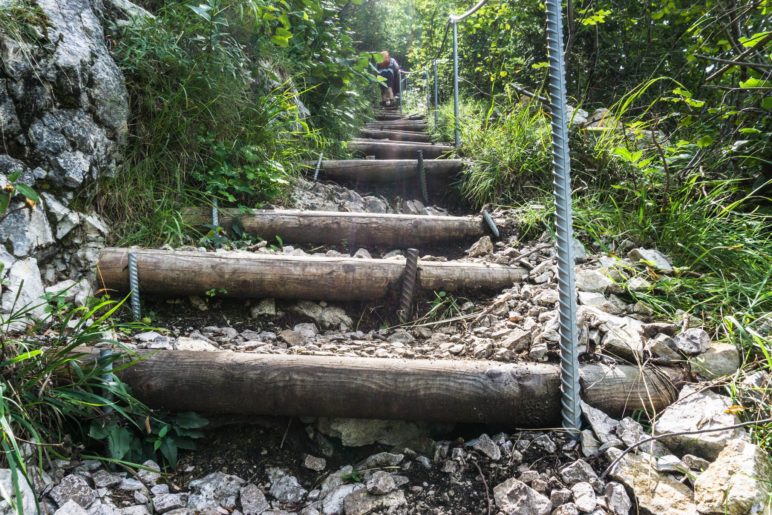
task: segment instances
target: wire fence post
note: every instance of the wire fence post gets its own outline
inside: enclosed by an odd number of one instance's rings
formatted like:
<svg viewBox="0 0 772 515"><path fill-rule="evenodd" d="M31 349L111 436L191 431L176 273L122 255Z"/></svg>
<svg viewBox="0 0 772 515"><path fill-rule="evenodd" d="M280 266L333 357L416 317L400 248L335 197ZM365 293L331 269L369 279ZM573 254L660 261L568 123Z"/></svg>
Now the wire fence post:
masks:
<svg viewBox="0 0 772 515"><path fill-rule="evenodd" d="M434 94L434 100L433 104L434 110L434 124L436 129L438 125L438 64L437 59L433 59L433 68L434 88L433 86Z"/></svg>
<svg viewBox="0 0 772 515"><path fill-rule="evenodd" d="M566 103L565 71L563 49L561 0L546 0L549 74L554 189L557 225L558 279L559 297L561 402L562 427L572 432L574 437L578 437L581 424L581 411L579 401L579 372L577 344L576 297L574 269L575 263L573 245L570 163L569 154Z"/></svg>
<svg viewBox="0 0 772 515"><path fill-rule="evenodd" d="M459 104L458 61L458 46L457 21L453 18L450 19L453 26L453 84L454 90L453 94L454 100L454 122L455 126L454 130L455 142L455 147L459 148L461 143L460 138Z"/></svg>
<svg viewBox="0 0 772 515"><path fill-rule="evenodd" d="M431 108L431 94L428 71L424 70L425 88L426 98L425 96L426 106L426 116L428 120L430 114Z"/></svg>

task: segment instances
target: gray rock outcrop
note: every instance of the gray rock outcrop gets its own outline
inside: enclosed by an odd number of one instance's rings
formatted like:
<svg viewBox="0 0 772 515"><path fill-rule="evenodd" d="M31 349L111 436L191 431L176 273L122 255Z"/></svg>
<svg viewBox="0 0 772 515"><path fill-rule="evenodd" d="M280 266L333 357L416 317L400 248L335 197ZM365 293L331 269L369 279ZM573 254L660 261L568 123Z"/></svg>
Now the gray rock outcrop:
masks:
<svg viewBox="0 0 772 515"><path fill-rule="evenodd" d="M97 0L70 0L64 3L53 0L30 0L30 7L38 12L24 32L37 35L21 37L19 32L0 33L0 186L14 192L8 210L0 215L0 246L5 272L12 274L11 283L1 294L2 311L7 313L17 294L28 305L39 305L43 287L67 280L77 281L92 270L108 228L95 215L74 210L72 202L79 190L100 177L114 175L120 160L121 148L127 138L128 98L122 73L111 57L103 32L104 3ZM38 202L30 202L14 188L14 184L23 184L42 194ZM42 316L38 307L31 315ZM17 301L15 309L24 307Z"/></svg>

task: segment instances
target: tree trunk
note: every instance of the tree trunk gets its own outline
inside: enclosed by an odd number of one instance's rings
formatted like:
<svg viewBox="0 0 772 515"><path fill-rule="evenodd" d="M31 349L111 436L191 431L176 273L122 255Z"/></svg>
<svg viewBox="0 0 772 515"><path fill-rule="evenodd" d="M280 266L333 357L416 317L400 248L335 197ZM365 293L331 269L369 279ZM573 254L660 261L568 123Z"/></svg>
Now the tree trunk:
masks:
<svg viewBox="0 0 772 515"><path fill-rule="evenodd" d="M388 260L256 254L244 252L208 252L113 248L107 248L102 251L98 265L97 276L106 290L129 291L128 252L134 252L138 259L138 272L141 292L166 296L202 295L212 290L229 297L352 301L384 298L393 290L399 287L405 264L404 260L393 259ZM416 287L431 291L500 291L523 279L526 271L522 268L466 262L420 262Z"/></svg>
<svg viewBox="0 0 772 515"><path fill-rule="evenodd" d="M422 151L424 159L436 159L452 152L453 147L439 144L408 142L396 142L377 140L366 140L359 139L348 142L348 149L353 152L357 152L368 156L372 155L379 159L405 159L416 158L418 149Z"/></svg>
<svg viewBox="0 0 772 515"><path fill-rule="evenodd" d="M395 183L402 180L416 178L418 174L417 159L383 160L368 160L327 160L322 162L320 173L329 179L349 181L363 183ZM463 168L463 160L426 160L423 165L428 179L436 179L448 185ZM312 168L317 164L309 161L308 166Z"/></svg>
<svg viewBox="0 0 772 515"><path fill-rule="evenodd" d="M245 232L272 241L278 235L284 243L347 244L350 248L375 246L393 248L424 248L450 243L461 243L476 239L487 233L481 217L426 216L398 214L385 214L284 210L259 210L219 209L219 224L227 229L231 228L234 218L239 220ZM205 208L199 209L185 210L184 220L191 225L203 225L211 223L211 211Z"/></svg>
<svg viewBox="0 0 772 515"><path fill-rule="evenodd" d="M120 376L140 400L155 408L177 411L191 410L207 414L308 416L416 420L504 425L508 427L541 428L558 426L560 419L560 381L558 365L461 360L416 360L288 355L265 355L227 352L141 351L145 359L121 372ZM634 366L583 365L580 372L585 402L615 417L637 410L660 411L675 400L677 392L671 381L682 382L682 372L676 369L642 370Z"/></svg>

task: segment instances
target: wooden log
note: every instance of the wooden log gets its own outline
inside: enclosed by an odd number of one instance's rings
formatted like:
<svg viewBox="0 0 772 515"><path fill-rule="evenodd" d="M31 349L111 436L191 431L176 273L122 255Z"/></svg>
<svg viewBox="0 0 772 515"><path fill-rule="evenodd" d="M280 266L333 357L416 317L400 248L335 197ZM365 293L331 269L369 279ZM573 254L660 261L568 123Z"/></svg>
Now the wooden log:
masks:
<svg viewBox="0 0 772 515"><path fill-rule="evenodd" d="M322 162L320 173L328 179L367 183L393 183L403 180L411 180L417 178L417 159L385 160L326 160ZM423 161L427 178L447 183L460 173L463 167L463 161L455 159L429 160ZM309 162L308 166L312 168L317 164Z"/></svg>
<svg viewBox="0 0 772 515"><path fill-rule="evenodd" d="M224 228L230 229L234 219L238 219L245 232L272 241L277 235L286 243L345 244L360 246L377 246L395 248L426 248L451 242L458 243L476 239L487 233L482 217L423 216L400 214L386 214L285 210L261 210L219 209L219 221ZM211 223L211 210L205 208L185 210L184 219L188 224L202 225Z"/></svg>
<svg viewBox="0 0 772 515"><path fill-rule="evenodd" d="M137 257L141 292L157 295L174 296L201 295L214 289L220 291L223 296L249 298L266 298L353 301L384 298L399 285L405 265L404 260L392 260L260 254L244 252L206 252L116 248L105 248L100 255L97 274L105 289L129 292L128 253L133 252ZM526 273L525 269L499 265L465 262L419 262L417 287L432 291L495 291L505 289L522 280Z"/></svg>
<svg viewBox="0 0 772 515"><path fill-rule="evenodd" d="M405 115L397 113L383 112L376 112L374 116L377 121L407 120L424 120L424 115L418 114L409 115Z"/></svg>
<svg viewBox="0 0 772 515"><path fill-rule="evenodd" d="M367 138L378 139L386 139L394 141L404 141L427 142L431 142L431 136L425 133L406 131L370 129L362 128L359 133Z"/></svg>
<svg viewBox="0 0 772 515"><path fill-rule="evenodd" d="M366 128L388 130L398 130L417 131L419 132L427 130L427 125L424 121L402 120L397 120L393 121L371 122L366 124Z"/></svg>
<svg viewBox="0 0 772 515"><path fill-rule="evenodd" d="M476 423L528 428L557 427L560 420L560 383L558 366L551 364L515 363L463 360L414 360L293 355L265 355L229 352L141 351L144 360L120 372L119 377L128 384L137 398L153 408L214 414L302 416L419 420L439 422ZM636 366L589 364L581 367L584 400L614 417L640 409L659 412L676 399L677 391L672 382L682 381L682 372L674 369L640 370Z"/></svg>
<svg viewBox="0 0 772 515"><path fill-rule="evenodd" d="M360 140L348 141L348 149L353 152L357 152L367 156L374 156L379 159L408 159L416 157L418 149L423 151L424 159L437 159L452 152L454 147L443 145L426 143L406 142L395 142L379 140Z"/></svg>

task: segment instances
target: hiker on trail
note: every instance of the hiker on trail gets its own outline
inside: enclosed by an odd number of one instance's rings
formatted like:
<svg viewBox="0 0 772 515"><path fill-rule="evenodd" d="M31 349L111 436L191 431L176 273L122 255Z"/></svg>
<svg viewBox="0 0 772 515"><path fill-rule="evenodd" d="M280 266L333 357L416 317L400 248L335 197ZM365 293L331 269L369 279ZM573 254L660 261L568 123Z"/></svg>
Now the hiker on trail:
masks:
<svg viewBox="0 0 772 515"><path fill-rule="evenodd" d="M385 78L385 83L381 83L382 105L389 106L395 105L399 98L400 90L400 67L396 60L390 56L388 51L380 52L383 57L382 62L377 64L379 76Z"/></svg>

